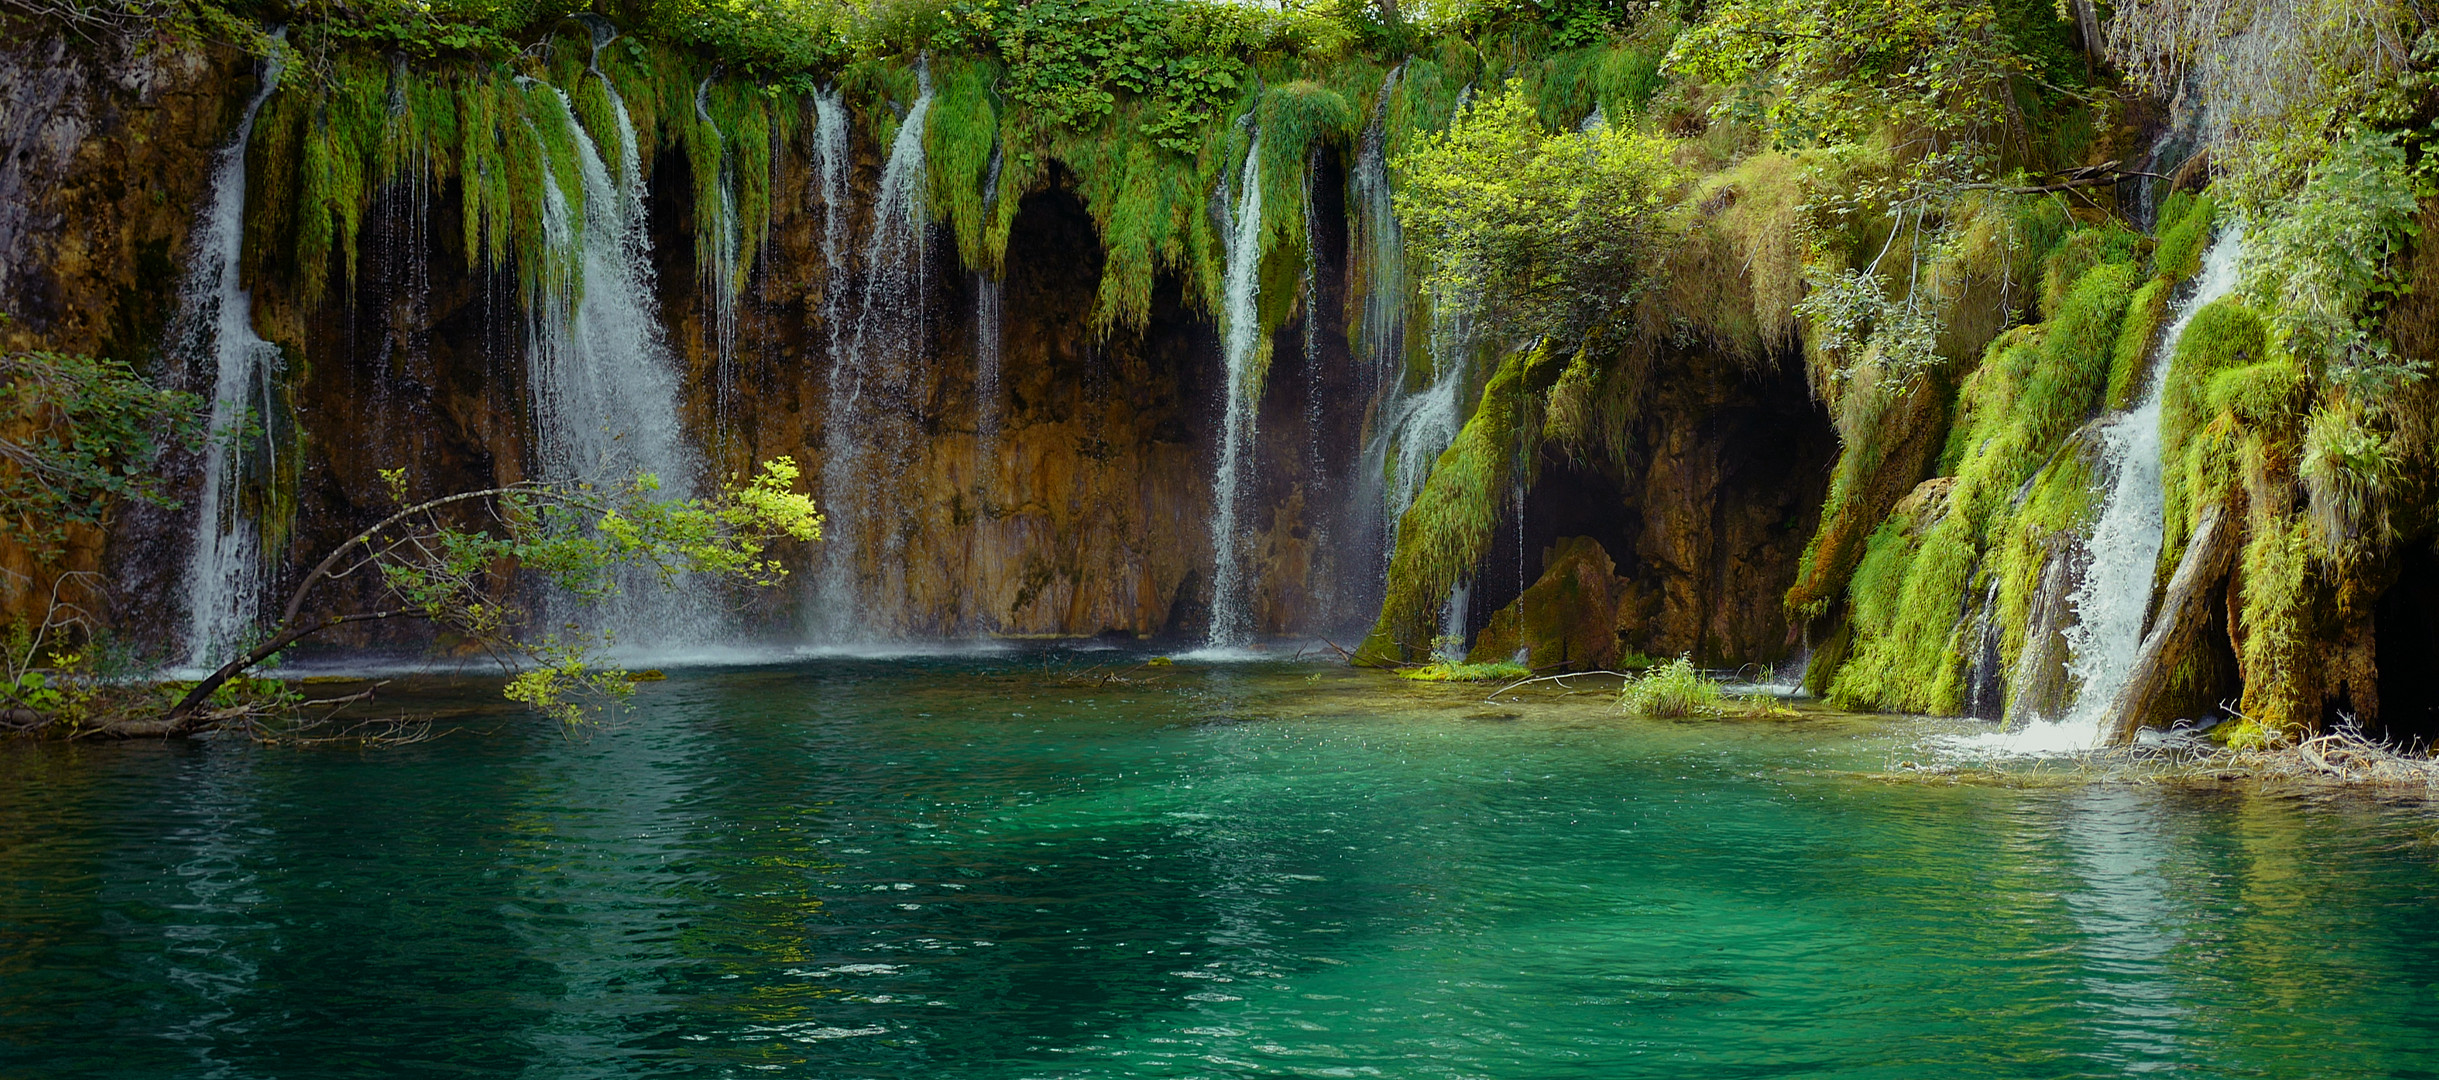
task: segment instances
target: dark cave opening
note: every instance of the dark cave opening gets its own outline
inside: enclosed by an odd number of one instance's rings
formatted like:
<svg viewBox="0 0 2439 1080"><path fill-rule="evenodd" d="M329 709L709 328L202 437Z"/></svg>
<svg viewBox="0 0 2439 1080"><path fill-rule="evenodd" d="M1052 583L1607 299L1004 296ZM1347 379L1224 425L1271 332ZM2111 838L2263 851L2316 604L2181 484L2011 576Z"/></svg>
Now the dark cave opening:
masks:
<svg viewBox="0 0 2439 1080"><path fill-rule="evenodd" d="M2397 581L2382 593L2375 612L2375 650L2379 707L2377 724L2368 724L2367 735L2428 746L2439 739L2439 681L2432 676L2439 671L2439 549L2421 543L2400 552Z"/></svg>

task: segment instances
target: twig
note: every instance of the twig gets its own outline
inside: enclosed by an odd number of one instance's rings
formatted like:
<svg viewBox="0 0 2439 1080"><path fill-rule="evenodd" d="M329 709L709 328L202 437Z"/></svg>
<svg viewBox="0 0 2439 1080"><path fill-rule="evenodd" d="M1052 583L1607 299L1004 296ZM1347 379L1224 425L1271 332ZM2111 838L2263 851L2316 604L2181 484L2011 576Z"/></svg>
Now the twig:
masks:
<svg viewBox="0 0 2439 1080"><path fill-rule="evenodd" d="M1565 672L1550 675L1530 677L1500 688L1484 699L1486 703L1491 702L1502 693L1525 685L1546 681L1554 681L1574 677L1596 675L1608 675L1623 678L1633 678L1626 673L1600 669L1591 671Z"/></svg>

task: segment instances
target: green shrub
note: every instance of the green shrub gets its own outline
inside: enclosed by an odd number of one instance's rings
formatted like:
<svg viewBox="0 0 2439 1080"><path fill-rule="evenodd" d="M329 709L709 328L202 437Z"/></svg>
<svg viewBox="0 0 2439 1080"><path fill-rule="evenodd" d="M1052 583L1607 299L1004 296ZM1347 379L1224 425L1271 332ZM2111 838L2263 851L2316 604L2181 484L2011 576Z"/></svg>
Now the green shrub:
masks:
<svg viewBox="0 0 2439 1080"><path fill-rule="evenodd" d="M1690 655L1682 655L1669 663L1651 668L1622 687L1619 698L1620 709L1631 715L1655 718L1678 718L1719 715L1723 696L1719 684L1703 675L1690 661Z"/></svg>

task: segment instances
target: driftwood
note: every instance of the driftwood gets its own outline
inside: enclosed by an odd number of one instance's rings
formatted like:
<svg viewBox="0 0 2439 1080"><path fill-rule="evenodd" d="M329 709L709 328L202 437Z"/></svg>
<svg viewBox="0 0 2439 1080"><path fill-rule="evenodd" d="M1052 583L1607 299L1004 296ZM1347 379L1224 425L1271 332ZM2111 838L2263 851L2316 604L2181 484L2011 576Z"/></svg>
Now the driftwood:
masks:
<svg viewBox="0 0 2439 1080"><path fill-rule="evenodd" d="M2206 509L2170 582L2158 615L2143 640L2129 677L2115 695L2103 720L2102 745L2121 745L2131 741L2137 728L2166 691L2175 662L2190 648L2206 622L2211 591L2226 574L2236 549L2236 530L2226 522L2222 505L2214 505Z"/></svg>

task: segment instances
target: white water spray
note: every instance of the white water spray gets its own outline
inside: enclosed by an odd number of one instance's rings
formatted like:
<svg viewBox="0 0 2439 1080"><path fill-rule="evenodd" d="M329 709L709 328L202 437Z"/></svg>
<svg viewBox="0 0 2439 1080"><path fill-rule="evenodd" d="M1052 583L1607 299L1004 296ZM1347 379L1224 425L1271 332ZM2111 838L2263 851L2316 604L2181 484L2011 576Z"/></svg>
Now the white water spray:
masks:
<svg viewBox="0 0 2439 1080"><path fill-rule="evenodd" d="M174 355L191 371L212 371L210 438L205 448L196 528L187 575L187 663L194 668L212 668L242 648L253 631L263 573L259 526L246 510L243 490L250 472L267 478L273 471L271 439L248 437L250 412L259 391L265 421L272 415L270 378L281 367L279 350L255 334L251 322L251 299L240 280L247 179L247 153L256 116L282 74L281 51L267 58L260 86L243 111L236 133L215 157L210 193L196 224L194 257L181 284L179 311L171 331ZM249 449L263 456L258 467L247 459Z"/></svg>
<svg viewBox="0 0 2439 1080"><path fill-rule="evenodd" d="M1240 548L1239 523L1243 476L1257 421L1260 331L1258 310L1260 246L1262 227L1260 169L1261 138L1258 131L1249 145L1230 217L1226 249L1222 332L1226 379L1225 415L1221 447L1215 469L1212 537L1215 554L1214 595L1206 644L1213 648L1241 647L1251 642L1254 630Z"/></svg>
<svg viewBox="0 0 2439 1080"><path fill-rule="evenodd" d="M2070 669L2079 687L2069 721L2097 733L2102 717L2130 672L2140 646L2164 531L2160 422L2166 377L2182 335L2200 309L2234 291L2242 252L2241 231L2231 226L2209 247L2193 290L2182 302L2161 341L2143 397L2135 409L2109 425L2103 432L2104 456L2111 473L2103 509L2087 545L2090 561L2071 601L2077 622L2067 631L2071 652Z"/></svg>

